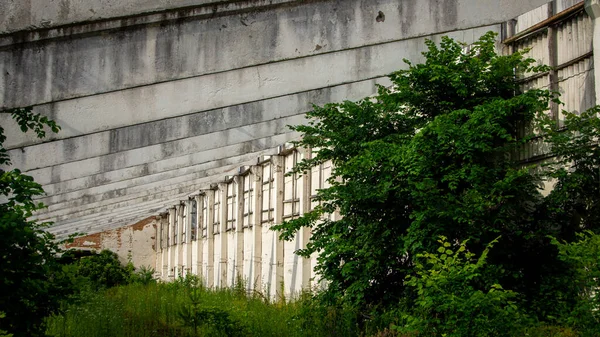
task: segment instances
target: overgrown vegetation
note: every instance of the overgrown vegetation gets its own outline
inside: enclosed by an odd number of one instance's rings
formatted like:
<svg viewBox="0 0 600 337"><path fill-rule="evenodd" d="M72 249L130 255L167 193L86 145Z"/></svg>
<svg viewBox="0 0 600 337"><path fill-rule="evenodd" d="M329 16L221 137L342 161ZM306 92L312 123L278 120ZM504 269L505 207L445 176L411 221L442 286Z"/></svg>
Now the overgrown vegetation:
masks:
<svg viewBox="0 0 600 337"><path fill-rule="evenodd" d="M44 207L41 203L36 203L34 199L43 194L42 188L29 176L24 174L18 169L9 169L11 162L7 151L4 146L6 139L4 128L0 125L0 314L0 330L18 337L23 336L37 336L43 334L42 322L45 317L58 308L60 302L68 288L61 276L61 267L56 257L61 252L52 235L43 230L48 224L28 220L33 212ZM2 112L10 114L23 132L33 131L39 139L45 137L45 127L57 133L60 129L53 121L32 112L30 107Z"/></svg>
<svg viewBox="0 0 600 337"><path fill-rule="evenodd" d="M99 292L92 292L85 295L85 300L66 308L64 314L51 317L48 321L48 332L50 336L114 337L139 336L276 336L351 336L354 322L349 320L343 321L342 314L317 317L315 321L307 321L305 314L318 306L308 295L302 300L286 303L282 302L270 303L264 297L257 294L250 296L231 289L212 290L206 289L196 277L190 276L170 283L133 284L115 287ZM331 328L335 328L337 332L333 334Z"/></svg>
<svg viewBox="0 0 600 337"><path fill-rule="evenodd" d="M317 149L315 158L302 161L296 168L298 174L330 159L334 167L329 187L318 192L319 207L300 218L277 226L283 239L291 238L301 227L311 227L313 235L306 248L299 251L302 256L318 254L317 270L329 283L321 298L326 303L344 302L355 308L362 317L379 316L382 312L397 311L405 326L399 330L421 336L502 336L537 322L562 325L592 335L600 333L597 320L586 299L595 287L585 282L572 282L583 274L575 240L584 229L598 234L600 195L600 154L596 142L600 135L597 107L580 115L568 114L563 131L547 115L551 102L558 103L557 93L535 89L522 92L514 72L533 74L549 70L526 57L526 51L504 56L495 53L495 35L489 32L468 49L449 38L443 38L439 46L428 40L424 64L409 64L408 69L391 74L392 87L379 87L378 94L360 101L328 104L308 112L309 124L292 127L304 135L297 145ZM542 167L519 162L517 154L535 137L542 137L557 157ZM593 250L584 270L597 270L599 255ZM556 186L549 195L541 195L540 186L555 181ZM436 254L441 236L450 252ZM331 220L323 215L340 211L341 219ZM472 256L482 256L476 263L467 262Z"/></svg>

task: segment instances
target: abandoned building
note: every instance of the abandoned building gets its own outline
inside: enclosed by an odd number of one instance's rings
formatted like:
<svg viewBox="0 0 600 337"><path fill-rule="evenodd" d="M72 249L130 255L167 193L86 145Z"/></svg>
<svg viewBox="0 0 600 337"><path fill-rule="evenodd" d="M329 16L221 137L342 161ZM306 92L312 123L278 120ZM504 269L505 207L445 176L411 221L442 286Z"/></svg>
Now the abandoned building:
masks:
<svg viewBox="0 0 600 337"><path fill-rule="evenodd" d="M332 167L326 162L305 175L286 175L297 162L312 155L309 149L295 149L288 143L300 137L286 126L304 123L304 114L315 104L359 99L375 93L377 84L387 85L386 74L407 67L402 60L421 61L425 38L438 41L444 34L469 44L489 30L499 33L498 49L505 54L531 47L530 56L555 69L540 76L522 78L524 88L549 88L560 92L565 105L552 107L557 123L561 123L561 110L582 111L596 104L597 96L595 59L600 58L599 0L312 0L184 0L180 1L40 0L7 0L0 3L0 109L28 106L56 120L63 130L41 141L10 127L10 118L0 114L0 123L7 126L7 146L14 165L44 186L47 195L39 200L49 207L34 218L55 222L51 229L60 239L74 233L83 234L71 245L83 249L110 249L137 265L154 267L157 277L166 281L189 273L200 275L209 286L230 286L241 277L249 287L275 294L283 289L287 294L318 285L313 269L316 260L302 258L294 254L312 235L306 228L291 242L281 242L270 226L304 213L316 205L315 191L326 186ZM533 143L522 157L534 160L543 154L543 145Z"/></svg>

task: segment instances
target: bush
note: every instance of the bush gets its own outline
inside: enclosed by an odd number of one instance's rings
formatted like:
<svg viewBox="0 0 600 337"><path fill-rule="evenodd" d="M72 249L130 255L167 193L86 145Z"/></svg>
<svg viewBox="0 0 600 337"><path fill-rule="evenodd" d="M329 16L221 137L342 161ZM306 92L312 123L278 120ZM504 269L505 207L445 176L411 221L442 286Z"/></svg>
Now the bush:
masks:
<svg viewBox="0 0 600 337"><path fill-rule="evenodd" d="M600 333L600 297L598 293L600 290L600 235L589 231L577 235L578 240L570 243L560 242L555 239L551 242L559 249L559 258L570 266L574 271L571 281L579 291L577 302L572 312L568 313L562 318L562 322L570 326L576 327L585 334L596 336Z"/></svg>
<svg viewBox="0 0 600 337"><path fill-rule="evenodd" d="M125 266L119 261L117 254L108 250L104 250L97 254L81 258L78 264L77 274L88 279L93 289L110 288L115 286L128 284L132 278L133 268Z"/></svg>
<svg viewBox="0 0 600 337"><path fill-rule="evenodd" d="M473 253L468 252L465 242L454 245L442 237L437 241L441 244L436 252L417 254L414 267L416 273L406 278L406 284L414 291L415 297L410 306L404 306L405 313L400 318L401 324L394 327L398 332L423 336L453 336L458 337L511 336L527 323L526 316L520 311L515 302L518 295L512 291L503 289L500 284L490 282L482 275L489 249L497 240L492 241L476 261Z"/></svg>

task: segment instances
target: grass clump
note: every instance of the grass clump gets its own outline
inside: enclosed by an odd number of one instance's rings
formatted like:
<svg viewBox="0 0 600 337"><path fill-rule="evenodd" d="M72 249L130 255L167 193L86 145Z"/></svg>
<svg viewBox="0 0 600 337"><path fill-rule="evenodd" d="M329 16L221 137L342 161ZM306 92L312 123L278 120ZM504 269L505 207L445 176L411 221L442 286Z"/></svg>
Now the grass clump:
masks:
<svg viewBox="0 0 600 337"><path fill-rule="evenodd" d="M47 319L47 335L55 337L140 337L163 336L175 337L192 336L348 336L353 323L349 320L339 319L344 315L331 308L322 307L308 295L302 296L296 301L271 303L259 294L241 295L235 288L214 290L205 287L196 276L189 276L184 279L170 283L135 283L82 294L77 302L66 306L61 314L52 316Z"/></svg>

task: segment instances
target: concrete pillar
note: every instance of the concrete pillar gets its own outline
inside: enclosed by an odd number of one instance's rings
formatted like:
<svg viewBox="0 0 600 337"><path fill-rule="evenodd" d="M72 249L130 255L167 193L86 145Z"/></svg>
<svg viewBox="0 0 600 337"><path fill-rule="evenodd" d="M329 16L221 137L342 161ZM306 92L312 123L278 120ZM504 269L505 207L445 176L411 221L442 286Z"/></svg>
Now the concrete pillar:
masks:
<svg viewBox="0 0 600 337"><path fill-rule="evenodd" d="M258 291L262 291L262 199L263 195L262 194L262 166L256 165L258 166L252 166L251 171L253 178L254 200L251 206L253 209L253 217L252 221L253 225L252 232L252 237L254 241L253 264L255 278L253 280L249 280L249 282L253 282L253 288Z"/></svg>
<svg viewBox="0 0 600 337"><path fill-rule="evenodd" d="M303 174L300 206L301 214L303 215L311 211L311 170ZM303 257L302 260L302 289L311 289L311 259ZM311 228L307 227L301 228L301 240L302 248L306 248L307 244L311 237ZM310 149L302 148L300 151L305 159L310 159L312 154Z"/></svg>
<svg viewBox="0 0 600 337"><path fill-rule="evenodd" d="M194 201L194 197L190 197L186 202L185 213L185 222L186 230L184 250L185 252L185 266L186 274L192 272L192 243L193 245L192 234L192 201Z"/></svg>
<svg viewBox="0 0 600 337"><path fill-rule="evenodd" d="M168 248L168 237L169 221L168 223L169 216L167 212L161 214L161 259L160 264L161 280L168 280L169 261Z"/></svg>
<svg viewBox="0 0 600 337"><path fill-rule="evenodd" d="M236 255L235 259L236 263L235 269L236 273L235 277L235 281L239 282L243 281L244 273L243 269L244 261L244 228L243 224L244 212L244 177L239 175L234 177L234 179L236 190L235 211L237 212L235 225L236 239Z"/></svg>
<svg viewBox="0 0 600 337"><path fill-rule="evenodd" d="M169 241L169 248L168 246L169 255L168 276L173 279L176 277L175 272L176 257L175 252L176 252L176 248L174 240L174 230L175 230L174 226L176 219L176 209L174 206L169 209L169 238L168 243Z"/></svg>
<svg viewBox="0 0 600 337"><path fill-rule="evenodd" d="M220 235L221 245L220 264L220 268L221 272L219 282L220 287L224 288L227 287L227 269L228 251L227 228L227 198L228 194L227 183L219 183L218 187L220 191Z"/></svg>
<svg viewBox="0 0 600 337"><path fill-rule="evenodd" d="M162 280L162 251L163 253L162 246L163 242L162 241L162 225L163 227L162 218L162 214L158 214L160 215L156 217L157 223L155 237L155 249L156 255L154 267L156 275L157 273Z"/></svg>
<svg viewBox="0 0 600 337"><path fill-rule="evenodd" d="M206 258L207 264L207 273L206 278L208 287L213 287L215 278L214 273L214 232L213 228L214 216L214 207L215 195L214 190L206 190L204 195L207 195L208 202L207 207L207 254Z"/></svg>
<svg viewBox="0 0 600 337"><path fill-rule="evenodd" d="M600 13L600 0L585 0L585 9L587 13L593 21L593 54L594 74L594 78L596 105L600 104L600 85L598 80L600 80Z"/></svg>
<svg viewBox="0 0 600 337"><path fill-rule="evenodd" d="M283 222L283 213L284 209L283 205L284 191L284 157L280 156L273 156L271 159L273 164L274 188L275 199L274 212L274 224L280 224ZM284 294L280 292L284 289L284 242L280 240L276 241L275 275L276 299L284 298Z"/></svg>
<svg viewBox="0 0 600 337"><path fill-rule="evenodd" d="M177 265L178 275L175 275L175 277L184 276L184 259L183 248L185 244L183 235L184 231L183 231L185 224L184 212L185 210L184 204L183 202L177 205L177 231L178 231L176 244L177 244L176 250L177 258Z"/></svg>
<svg viewBox="0 0 600 337"><path fill-rule="evenodd" d="M194 197L196 202L196 235L195 233L196 241L196 272L198 276L202 277L203 275L202 267L203 263L203 249L204 239L202 236L202 228L203 224L206 219L203 219L203 201L204 197L202 195L198 195Z"/></svg>

